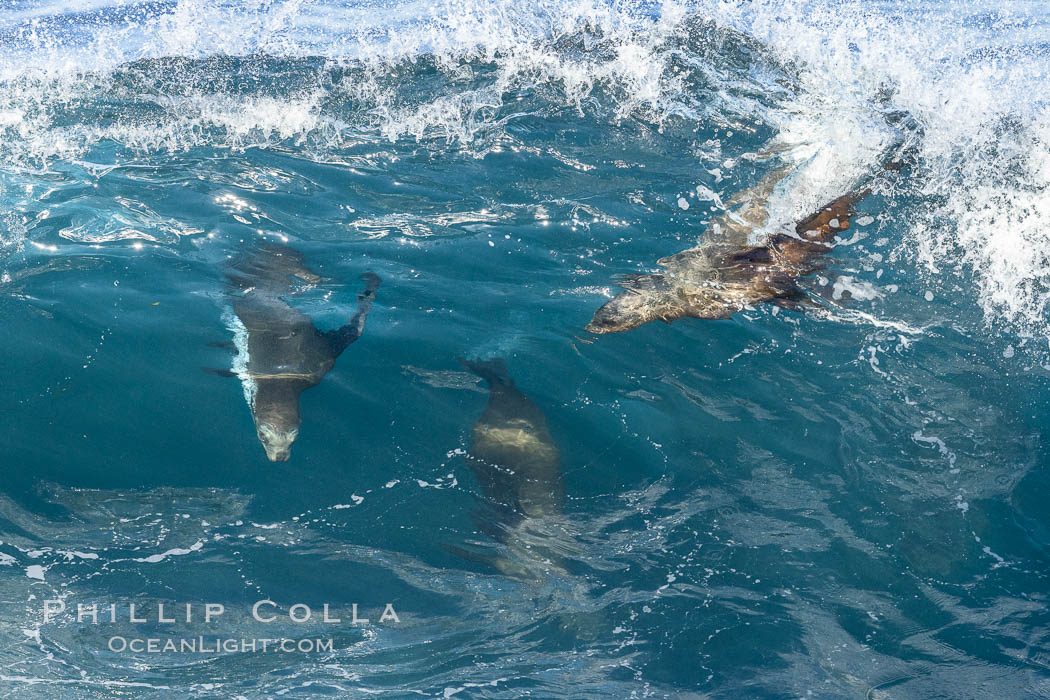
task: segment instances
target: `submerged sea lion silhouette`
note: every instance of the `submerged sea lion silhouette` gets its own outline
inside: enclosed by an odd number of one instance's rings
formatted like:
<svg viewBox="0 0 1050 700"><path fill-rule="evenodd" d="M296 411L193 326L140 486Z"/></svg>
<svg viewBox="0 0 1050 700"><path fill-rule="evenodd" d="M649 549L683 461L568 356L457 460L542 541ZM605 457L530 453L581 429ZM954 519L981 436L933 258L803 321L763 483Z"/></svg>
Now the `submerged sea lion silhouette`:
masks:
<svg viewBox="0 0 1050 700"><path fill-rule="evenodd" d="M782 233L771 236L763 245L746 245L746 234L764 224L766 202L777 182L785 177L788 169L768 174L760 184L738 197L746 203L740 213L721 217L722 236L706 240L698 246L656 261L667 270L661 273L625 275L617 282L625 290L599 308L586 328L589 333L602 334L630 330L654 320L669 322L685 317L701 319L725 319L748 306L764 302L798 311L808 298L796 283L799 278L821 269L817 260L829 251L834 234L848 229L855 205L871 193L867 188L839 197L795 225L795 235Z"/></svg>
<svg viewBox="0 0 1050 700"><path fill-rule="evenodd" d="M301 424L299 399L302 392L318 384L333 367L338 356L362 334L380 279L371 272L364 273L365 289L357 295L357 311L344 326L327 332L317 330L311 318L291 306L281 297L292 292L293 277L308 283L318 283L322 278L306 267L299 252L289 248L269 245L261 247L248 256L232 264L227 274L231 289L233 314L225 318L234 334L237 351L232 371L217 371L221 375L241 378L246 399L251 409L259 438L270 461L287 461Z"/></svg>
<svg viewBox="0 0 1050 700"><path fill-rule="evenodd" d="M460 358L461 363L488 383L490 392L487 406L473 427L469 459L470 468L478 480L487 506L476 518L479 528L506 546L506 555L488 556L455 547L447 549L467 559L487 564L510 576L532 580L561 569L561 555L573 548L563 513L564 491L560 452L549 431L544 412L515 386L502 359L470 360Z"/></svg>

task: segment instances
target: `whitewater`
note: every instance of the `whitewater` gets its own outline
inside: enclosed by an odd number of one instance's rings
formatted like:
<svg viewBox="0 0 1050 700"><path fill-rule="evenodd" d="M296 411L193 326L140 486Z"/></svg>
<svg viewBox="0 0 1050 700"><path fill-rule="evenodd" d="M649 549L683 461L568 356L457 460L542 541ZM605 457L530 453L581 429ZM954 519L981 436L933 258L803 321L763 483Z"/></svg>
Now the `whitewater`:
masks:
<svg viewBox="0 0 1050 700"><path fill-rule="evenodd" d="M1050 483L1050 315L1050 8L1022 0L473 1L301 0L8 0L0 6L0 323L0 697L771 697L1045 697L1050 691L1047 597ZM594 312L660 261L738 225L760 246L836 198L870 188L813 269L798 275L795 304L756 303L723 320L682 319L599 336L585 332ZM283 298L324 332L347 322L367 271L383 279L364 334L302 399L303 423L289 463L268 463L252 421L254 394L221 374L245 374L249 326L231 314L230 264L264 245L293 248L320 281L292 285ZM510 518L472 454L490 387L458 359L502 359L514 386L545 418L542 449L560 494L543 517ZM271 638L323 640L304 653L134 653L111 646L113 637L201 640ZM46 619L56 603L140 604L148 619L81 624L72 614ZM222 617L159 622L156 604L223 605ZM287 615L294 605L372 623L331 625ZM262 627L250 610L265 599L281 616ZM536 435L516 422L508 432L530 446ZM755 203L762 224L743 219L741 201ZM399 621L378 622L388 603Z"/></svg>

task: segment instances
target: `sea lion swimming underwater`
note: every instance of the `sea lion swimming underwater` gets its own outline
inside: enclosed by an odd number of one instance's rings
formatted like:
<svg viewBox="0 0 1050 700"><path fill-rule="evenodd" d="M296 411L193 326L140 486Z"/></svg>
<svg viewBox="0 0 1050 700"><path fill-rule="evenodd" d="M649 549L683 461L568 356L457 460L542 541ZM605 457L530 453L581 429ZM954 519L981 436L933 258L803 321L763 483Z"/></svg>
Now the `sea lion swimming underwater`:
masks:
<svg viewBox="0 0 1050 700"><path fill-rule="evenodd" d="M469 459L470 468L480 484L486 507L476 518L480 528L506 547L506 556L485 556L454 547L448 549L465 558L486 563L511 576L532 580L553 572L562 572L561 557L573 549L563 513L564 491L560 452L549 430L544 412L516 387L502 359L472 360L460 359L461 363L488 383L490 392L487 405L473 427Z"/></svg>
<svg viewBox="0 0 1050 700"><path fill-rule="evenodd" d="M624 275L617 283L625 290L599 308L586 328L588 332L599 334L627 331L654 320L667 322L686 317L701 319L725 319L749 306L764 302L799 311L808 298L797 283L798 279L822 268L817 261L831 249L833 236L848 229L855 205L871 194L869 187L839 197L795 225L794 234L780 233L770 236L762 245L748 245L746 234L763 226L766 214L765 205L776 184L788 174L789 169L782 169L766 176L758 185L736 199L745 203L739 213L728 213L714 222L713 228L718 235L695 247L656 261L666 270L660 273ZM887 170L897 169L897 164L889 164Z"/></svg>
<svg viewBox="0 0 1050 700"><path fill-rule="evenodd" d="M364 273L365 289L358 294L356 312L344 326L327 332L318 331L311 318L290 306L282 297L293 292L293 278L314 285L323 278L307 268L299 251L285 247L266 245L230 265L227 275L232 295L232 314L227 317L238 351L232 370L219 373L241 379L246 399L251 409L259 438L270 461L287 461L301 424L299 399L302 392L318 384L334 366L337 357L362 334L380 279L371 272Z"/></svg>

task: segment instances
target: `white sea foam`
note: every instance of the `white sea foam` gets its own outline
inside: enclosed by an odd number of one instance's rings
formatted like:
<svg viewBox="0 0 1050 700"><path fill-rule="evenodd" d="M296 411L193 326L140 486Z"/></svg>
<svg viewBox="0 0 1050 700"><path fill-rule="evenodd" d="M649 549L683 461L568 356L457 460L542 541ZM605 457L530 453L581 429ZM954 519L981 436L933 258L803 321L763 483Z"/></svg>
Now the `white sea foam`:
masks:
<svg viewBox="0 0 1050 700"><path fill-rule="evenodd" d="M833 285L832 298L836 300L841 299L844 293L848 293L852 299L860 301L868 301L880 298L884 295L875 286L868 282L857 280L850 276L844 275L837 277Z"/></svg>
<svg viewBox="0 0 1050 700"><path fill-rule="evenodd" d="M834 158L852 160L853 144L871 142L871 130L863 121L893 111L913 123L916 182L912 195L925 201L905 227L912 250L934 276L950 273L959 261L969 268L977 283L979 299L990 321L1005 319L1032 331L1047 333L1045 310L1050 273L1050 107L1043 96L1049 58L1044 43L1050 27L1050 13L1022 3L941 3L932 1L849 3L774 0L759 4L705 4L713 17L754 36L800 67L800 77L805 89L797 99L802 127L805 142L817 143Z"/></svg>
<svg viewBox="0 0 1050 700"><path fill-rule="evenodd" d="M1050 283L1050 107L1044 97L1050 12L1024 3L942 3L931 0L855 3L822 0L606 2L595 0L399 3L333 6L295 0L264 2L181 0L171 4L138 5L98 2L91 7L112 9L105 20L70 25L62 3L37 3L4 14L2 30L10 37L0 49L0 151L8 173L75 157L104 140L142 151L183 151L201 145L236 148L291 142L322 150L361 138L410 138L482 143L522 113L568 108L610 120L639 118L661 127L672 119L741 118L742 124L768 123L780 136L770 149L800 167L769 203L773 223L790 221L874 172L888 146L903 138L912 146L905 245L933 279L967 268L989 321L1045 334ZM216 77L238 72L238 60L263 65L269 58L292 59L267 86L249 93ZM105 235L166 240L182 234L135 222ZM404 88L419 71L434 73L434 86L419 94ZM699 98L693 80L718 86L716 101ZM718 178L737 164L719 157ZM77 110L94 104L99 114L83 118ZM106 104L125 110L114 120Z"/></svg>
<svg viewBox="0 0 1050 700"><path fill-rule="evenodd" d="M70 38L58 6L37 11L49 21L23 16L12 30L19 38L0 59L0 127L18 140L20 155L50 158L65 156L99 140L110 139L140 148L181 150L202 142L244 146L307 135L338 138L347 125L321 110L323 101L351 99L361 104L363 122L386 137L438 135L465 140L490 127L506 92L521 88L548 88L558 101L580 107L596 87L604 86L617 93L617 113L626 117L641 109L657 117L687 108L668 96L683 93L681 77L670 68L682 37L684 14L670 6L654 17L638 8L616 8L591 0L523 6L515 2L406 4L378 8L316 6L296 0L261 4L183 0L172 7L141 9L93 27L91 33ZM207 60L217 56L271 56L304 58L298 83L272 96L224 92L212 78L213 72L236 69L228 62L197 64L171 58ZM396 78L427 55L448 78L463 84L481 61L495 66L491 80L414 100L398 93ZM159 116L68 124L53 117L71 100L86 101L131 98ZM359 67L352 79L330 84L327 69L348 65ZM137 90L127 82L143 78L150 90Z"/></svg>
<svg viewBox="0 0 1050 700"><path fill-rule="evenodd" d="M171 556L183 556L198 551L202 548L204 543L199 540L187 548L173 548L160 553L140 558L135 558L134 561L142 563L159 563Z"/></svg>

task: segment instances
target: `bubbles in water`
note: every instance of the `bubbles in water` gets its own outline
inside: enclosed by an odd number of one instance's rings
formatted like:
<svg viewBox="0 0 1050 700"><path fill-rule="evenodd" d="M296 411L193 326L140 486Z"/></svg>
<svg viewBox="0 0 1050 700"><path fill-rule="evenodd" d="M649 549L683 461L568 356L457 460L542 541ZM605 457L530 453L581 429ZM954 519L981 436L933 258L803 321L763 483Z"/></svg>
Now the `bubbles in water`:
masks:
<svg viewBox="0 0 1050 700"><path fill-rule="evenodd" d="M1050 285L1050 114L1042 97L1048 58L1042 47L1050 19L1044 14L1008 5L987 16L961 5L912 0L900 6L792 0L737 4L700 0L689 2L493 2L324 6L301 2L245 3L184 0L174 4L103 7L86 21L56 3L21 9L10 21L0 59L0 152L6 163L0 177L74 159L99 146L129 159L143 152L187 151L198 146L233 148L288 146L320 152L351 147L362 139L432 139L467 144L482 154L518 118L567 110L608 123L637 118L659 130L675 120L718 126L725 139L759 124L780 135L768 151L803 165L770 205L786 221L870 178L891 146L904 144L907 248L937 276L968 268L989 320L1046 332L1045 311ZM102 235L171 242L182 232L129 226ZM719 181L740 164L712 141L709 154ZM719 196L700 185L696 194L720 207Z"/></svg>
<svg viewBox="0 0 1050 700"><path fill-rule="evenodd" d="M1048 59L1045 47L1050 15L1019 5L995 5L995 14L983 12L980 2L969 5L912 0L890 8L880 3L843 3L776 0L768 3L733 6L722 4L711 10L721 22L754 36L800 66L806 91L800 96L801 110L821 128L832 131L840 123L835 151L847 150L850 140L864 139L867 128L848 124L878 111L906 129L909 154L904 163L912 170L908 195L924 203L908 212L907 243L934 274L951 274L961 261L975 278L979 298L992 324L1012 323L1047 334L1045 311L1050 278L1050 198L1050 113L1043 98Z"/></svg>

